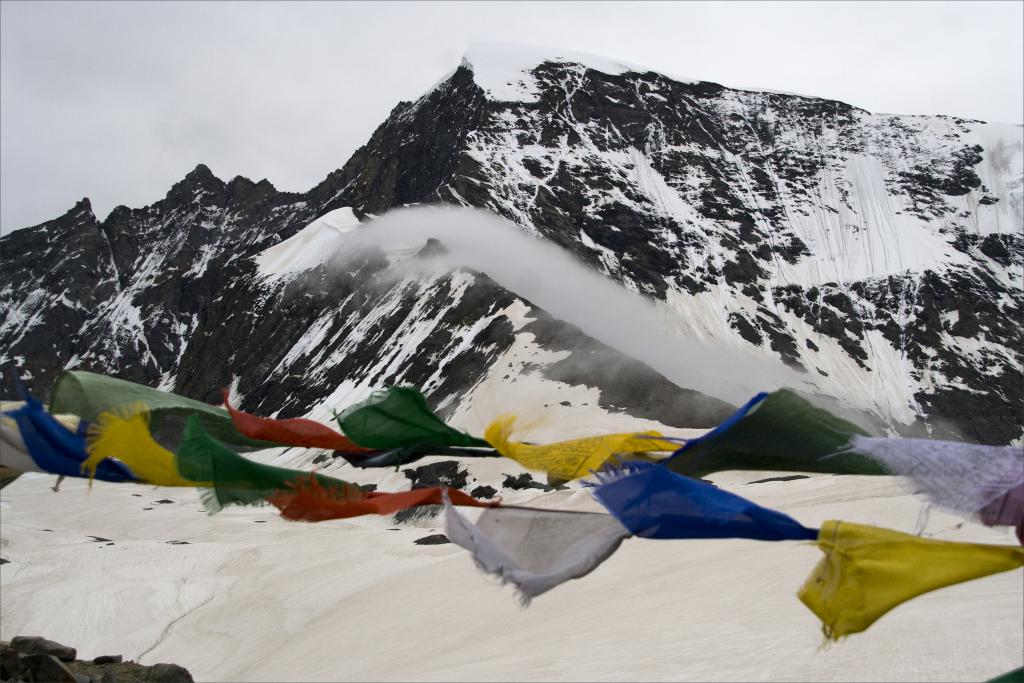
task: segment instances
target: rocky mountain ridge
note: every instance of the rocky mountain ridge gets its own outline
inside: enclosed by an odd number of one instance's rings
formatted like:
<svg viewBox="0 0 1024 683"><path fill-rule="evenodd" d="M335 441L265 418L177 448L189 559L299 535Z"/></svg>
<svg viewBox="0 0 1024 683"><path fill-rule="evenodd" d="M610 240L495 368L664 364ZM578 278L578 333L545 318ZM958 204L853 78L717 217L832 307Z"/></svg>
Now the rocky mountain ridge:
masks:
<svg viewBox="0 0 1024 683"><path fill-rule="evenodd" d="M140 209L118 208L99 222L85 199L62 217L0 238L0 366L17 365L40 394L64 366L96 369L213 401L220 386L232 386L248 409L282 416L314 413L361 398L372 386L403 381L418 384L445 413L459 413L484 381L504 386L527 374L555 386L592 387L601 410L622 411L673 426L704 427L721 419L729 407L668 381L477 272L463 268L418 279L390 275L388 254L369 250L345 273L321 265L268 280L255 263L258 256L339 210L359 221L408 204L445 203L486 208L569 251L611 279L655 302L678 333L712 340L787 366L813 379L820 392L873 417L881 428L994 443L1020 438L1024 405L1024 193L1022 128L953 118L875 115L839 102L675 80L659 74L574 56L519 59L486 50L468 53L463 63L416 102L402 102L347 163L306 194L278 192L268 181L220 180L200 164L159 202Z"/></svg>

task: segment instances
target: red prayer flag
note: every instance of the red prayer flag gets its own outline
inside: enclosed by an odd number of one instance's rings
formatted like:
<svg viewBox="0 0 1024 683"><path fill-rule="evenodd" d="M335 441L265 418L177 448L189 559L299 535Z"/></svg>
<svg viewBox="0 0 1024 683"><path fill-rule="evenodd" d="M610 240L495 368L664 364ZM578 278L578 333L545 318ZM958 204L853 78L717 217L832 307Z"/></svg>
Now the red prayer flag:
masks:
<svg viewBox="0 0 1024 683"><path fill-rule="evenodd" d="M443 504L442 487L423 488L394 493L370 492L360 499L345 498L333 490L324 488L314 476L296 481L294 490L280 490L269 498L269 502L279 509L282 517L295 521L317 522L332 519L341 519L369 514L388 515L403 509L419 505ZM478 507L498 507L498 502L487 503L476 499L456 489L448 489L450 500L455 505Z"/></svg>
<svg viewBox="0 0 1024 683"><path fill-rule="evenodd" d="M359 446L338 432L323 424L304 418L274 419L255 416L233 408L230 404L228 390L223 390L224 403L231 416L232 422L238 431L249 438L296 446L352 452L374 452L373 450Z"/></svg>

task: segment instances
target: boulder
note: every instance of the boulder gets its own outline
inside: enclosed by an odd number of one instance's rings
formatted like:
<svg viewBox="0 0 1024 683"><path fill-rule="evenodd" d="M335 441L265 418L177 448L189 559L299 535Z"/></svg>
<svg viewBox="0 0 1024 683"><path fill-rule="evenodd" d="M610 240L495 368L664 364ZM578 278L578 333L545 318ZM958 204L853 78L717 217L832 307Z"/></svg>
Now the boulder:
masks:
<svg viewBox="0 0 1024 683"><path fill-rule="evenodd" d="M145 675L145 683L194 683L192 676L185 668L175 664L159 663L149 667Z"/></svg>
<svg viewBox="0 0 1024 683"><path fill-rule="evenodd" d="M19 653L5 643L0 645L0 679L7 681L13 681L20 680L27 671Z"/></svg>
<svg viewBox="0 0 1024 683"><path fill-rule="evenodd" d="M23 657L22 661L28 670L32 681L45 681L49 683L79 683L74 673L58 658L49 654L33 654Z"/></svg>
<svg viewBox="0 0 1024 683"><path fill-rule="evenodd" d="M62 661L75 661L77 654L76 649L41 637L33 636L18 636L11 640L10 645L13 649L25 655L51 655Z"/></svg>

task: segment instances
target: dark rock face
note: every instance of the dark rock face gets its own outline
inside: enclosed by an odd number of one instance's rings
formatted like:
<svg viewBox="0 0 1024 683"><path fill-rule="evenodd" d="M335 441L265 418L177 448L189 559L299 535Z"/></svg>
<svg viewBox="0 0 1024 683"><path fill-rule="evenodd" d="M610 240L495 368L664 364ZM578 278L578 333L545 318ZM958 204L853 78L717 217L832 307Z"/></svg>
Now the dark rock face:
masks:
<svg viewBox="0 0 1024 683"><path fill-rule="evenodd" d="M78 683L74 673L57 657L47 654L31 654L22 657L22 661L29 674L31 681L46 681L50 683Z"/></svg>
<svg viewBox="0 0 1024 683"><path fill-rule="evenodd" d="M97 657L91 661L75 660L75 649L40 637L15 637L10 643L0 642L0 679L14 683L44 682L52 683L194 683L192 676L187 669L176 664L160 663L148 666L129 661L124 663L122 655L110 655Z"/></svg>
<svg viewBox="0 0 1024 683"><path fill-rule="evenodd" d="M563 247L611 278L659 303L677 327L760 354L812 378L821 394L836 396L894 430L1001 444L1021 435L1024 352L1024 243L1020 197L1011 192L1019 127L991 145L993 125L947 117L875 116L840 102L674 81L653 72L608 74L570 62L547 62L514 77L529 83L530 96L509 101L488 94L467 63L418 101L400 104L347 163L305 194L278 192L268 181L220 180L201 164L155 204L139 209L119 207L100 222L85 199L62 217L0 238L0 392L14 395L8 368L19 367L32 390L43 397L65 366L107 372L214 403L222 387L235 384L246 410L288 417L304 414L343 385L416 384L443 415L451 414L522 335L532 335L538 351L569 352L558 360L530 366L545 379L599 388L601 407L682 427L710 427L728 415L731 407L681 386L543 312L480 273L462 270L396 278L386 253L347 254L344 268L319 267L285 277L265 277L252 259L328 212L349 206L360 219L412 203L452 203L486 208ZM529 323L523 327L508 314L512 306L523 306Z"/></svg>

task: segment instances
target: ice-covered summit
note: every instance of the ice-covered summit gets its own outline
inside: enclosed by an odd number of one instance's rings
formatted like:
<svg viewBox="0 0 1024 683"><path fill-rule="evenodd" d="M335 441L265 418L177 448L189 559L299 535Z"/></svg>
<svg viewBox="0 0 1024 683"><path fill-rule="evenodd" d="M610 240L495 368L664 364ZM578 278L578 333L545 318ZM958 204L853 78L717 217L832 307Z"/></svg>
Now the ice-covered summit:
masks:
<svg viewBox="0 0 1024 683"><path fill-rule="evenodd" d="M545 63L573 64L609 75L620 75L627 72L644 73L653 71L646 67L631 63L587 53L548 47L510 43L478 43L472 45L464 54L462 64L473 71L474 80L493 100L527 102L536 101L538 90L530 72L538 66ZM684 78L669 76L674 80L682 82L697 82Z"/></svg>

